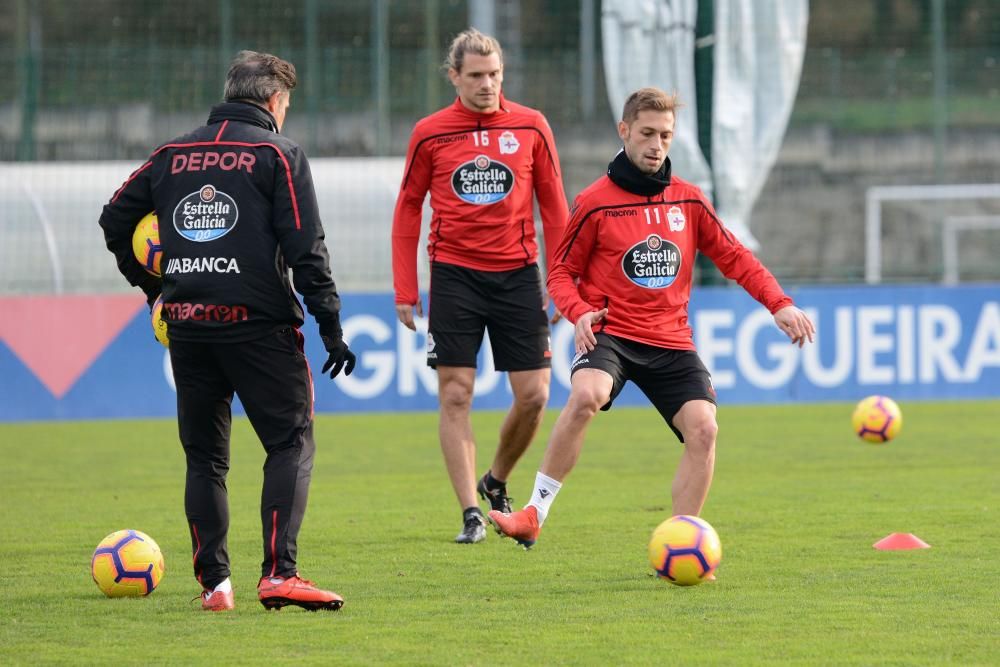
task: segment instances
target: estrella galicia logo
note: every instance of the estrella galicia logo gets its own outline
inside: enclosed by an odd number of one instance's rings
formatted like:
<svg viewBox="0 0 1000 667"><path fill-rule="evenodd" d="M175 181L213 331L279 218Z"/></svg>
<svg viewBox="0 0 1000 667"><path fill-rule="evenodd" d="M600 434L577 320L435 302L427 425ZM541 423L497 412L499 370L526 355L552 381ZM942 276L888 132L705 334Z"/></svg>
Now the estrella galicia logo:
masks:
<svg viewBox="0 0 1000 667"><path fill-rule="evenodd" d="M214 241L229 233L236 225L238 218L238 208L233 198L227 194L217 190L213 185L206 185L183 198L174 209L173 224L178 233L185 238L198 242Z"/></svg>
<svg viewBox="0 0 1000 667"><path fill-rule="evenodd" d="M512 190L514 185L514 175L511 169L502 163L491 159L485 155L479 155L473 161L462 164L453 172L452 179L453 190L459 198L469 203L480 205L494 204L506 198Z"/></svg>
<svg viewBox="0 0 1000 667"><path fill-rule="evenodd" d="M681 266L681 254L677 245L652 233L646 239L630 248L622 257L622 270L631 282L642 287L656 289L667 287L673 283L677 276Z"/></svg>

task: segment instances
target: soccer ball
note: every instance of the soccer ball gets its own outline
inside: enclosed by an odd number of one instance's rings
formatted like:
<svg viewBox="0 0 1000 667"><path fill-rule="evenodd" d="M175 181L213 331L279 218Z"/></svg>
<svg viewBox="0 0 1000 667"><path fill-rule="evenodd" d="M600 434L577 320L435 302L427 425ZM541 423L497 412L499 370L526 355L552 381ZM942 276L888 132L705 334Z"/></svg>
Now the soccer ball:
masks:
<svg viewBox="0 0 1000 667"><path fill-rule="evenodd" d="M891 399L885 396L874 395L865 398L858 403L852 415L852 423L855 433L863 440L874 443L885 443L898 435L902 425L902 414L897 404Z"/></svg>
<svg viewBox="0 0 1000 667"><path fill-rule="evenodd" d="M160 268L162 255L157 218L154 212L150 212L141 219L134 231L132 242L133 251L137 260L149 274L161 276Z"/></svg>
<svg viewBox="0 0 1000 667"><path fill-rule="evenodd" d="M162 316L163 304L163 299L161 294L154 303L151 314L151 322L155 338L165 347L169 347L169 340L167 330L167 325Z"/></svg>
<svg viewBox="0 0 1000 667"><path fill-rule="evenodd" d="M92 557L92 577L99 588L109 597L131 597L149 595L161 581L165 570L163 555L155 541L144 533L136 530L119 530L107 536L99 543Z"/></svg>
<svg viewBox="0 0 1000 667"><path fill-rule="evenodd" d="M715 570L721 561L722 551L720 540L714 528L704 520L698 517L685 515L677 515L666 520L654 530L648 546L649 562L656 572L657 576L679 586L689 586L703 583Z"/></svg>

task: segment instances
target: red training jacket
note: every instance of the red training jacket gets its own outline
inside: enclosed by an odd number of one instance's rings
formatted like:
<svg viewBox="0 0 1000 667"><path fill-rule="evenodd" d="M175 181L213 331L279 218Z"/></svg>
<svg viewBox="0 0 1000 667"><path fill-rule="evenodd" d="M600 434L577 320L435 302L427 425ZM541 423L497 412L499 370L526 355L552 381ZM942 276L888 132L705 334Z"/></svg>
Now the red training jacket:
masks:
<svg viewBox="0 0 1000 667"><path fill-rule="evenodd" d="M558 158L550 126L539 111L501 99L499 111L479 114L464 107L459 98L451 105L417 122L411 136L403 179L394 214L392 244L395 303L414 304L418 301L417 256L423 202L429 189L433 214L428 241L429 260L485 271L508 271L538 262L538 251L533 214L532 191L536 194L542 218L548 266L552 266L556 248L563 235L568 214Z"/></svg>
<svg viewBox="0 0 1000 667"><path fill-rule="evenodd" d="M725 276L738 282L746 291L773 313L792 303L771 273L725 228L700 189L674 176L661 194L648 197L627 192L605 175L585 189L575 200L571 219L548 278L548 289L561 313L574 324L584 313L608 307L606 319L595 324L595 330L658 347L695 350L687 315L696 250L706 253Z"/></svg>

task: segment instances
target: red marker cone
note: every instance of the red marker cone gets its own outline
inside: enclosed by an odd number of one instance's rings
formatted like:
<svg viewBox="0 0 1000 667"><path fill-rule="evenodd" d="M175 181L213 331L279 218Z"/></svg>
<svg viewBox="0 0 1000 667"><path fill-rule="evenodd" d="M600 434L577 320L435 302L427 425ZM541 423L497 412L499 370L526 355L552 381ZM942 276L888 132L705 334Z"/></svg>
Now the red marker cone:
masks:
<svg viewBox="0 0 1000 667"><path fill-rule="evenodd" d="M930 545L911 533L893 533L872 545L877 550L906 550L930 548Z"/></svg>

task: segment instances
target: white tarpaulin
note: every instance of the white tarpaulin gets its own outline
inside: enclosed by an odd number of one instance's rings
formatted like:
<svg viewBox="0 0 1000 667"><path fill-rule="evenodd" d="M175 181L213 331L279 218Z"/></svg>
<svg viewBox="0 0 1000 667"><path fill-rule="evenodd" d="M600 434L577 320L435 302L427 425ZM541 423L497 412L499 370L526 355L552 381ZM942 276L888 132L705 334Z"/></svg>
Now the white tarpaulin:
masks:
<svg viewBox="0 0 1000 667"><path fill-rule="evenodd" d="M675 172L683 178L701 187L708 196L712 197L712 180L708 165L699 146L694 66L695 28L698 0L604 0L602 7L602 33L605 75L611 107L617 122L626 98L637 89L654 85L670 93L676 91L685 105L675 124L675 137L670 150L670 156Z"/></svg>
<svg viewBox="0 0 1000 667"><path fill-rule="evenodd" d="M777 155L796 93L804 54L809 0L715 0L712 146L711 169L698 145L696 93L694 67L697 0L603 0L602 9L605 77L612 109L617 118L628 94L643 86L656 86L668 92L677 92L685 105L678 117L670 154L675 174L703 188L727 226L751 249L758 246L747 225L751 210Z"/></svg>

